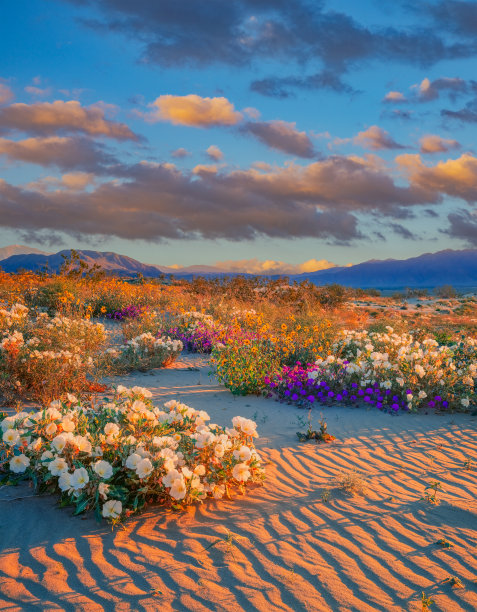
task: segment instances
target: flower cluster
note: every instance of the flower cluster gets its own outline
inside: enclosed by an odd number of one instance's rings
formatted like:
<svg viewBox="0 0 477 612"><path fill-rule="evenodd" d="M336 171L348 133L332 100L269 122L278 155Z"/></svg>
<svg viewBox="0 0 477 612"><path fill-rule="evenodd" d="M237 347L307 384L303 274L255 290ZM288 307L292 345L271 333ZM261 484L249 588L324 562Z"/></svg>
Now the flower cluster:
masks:
<svg viewBox="0 0 477 612"><path fill-rule="evenodd" d="M386 333L359 331L343 331L333 348L338 356L330 355L306 366L299 363L294 367L285 367L279 375L267 379L269 393L283 400L306 405L316 402L364 403L394 412L424 408L447 410L463 410L476 402L475 385L477 377L477 342L471 338L464 339L459 343L449 346L441 346L432 338L426 337L419 341L409 334L396 334L389 326Z"/></svg>
<svg viewBox="0 0 477 612"><path fill-rule="evenodd" d="M150 333L144 333L126 342L117 355L116 366L120 369L145 371L150 369L169 366L176 359L183 349L182 341L165 336L157 338Z"/></svg>
<svg viewBox="0 0 477 612"><path fill-rule="evenodd" d="M133 305L129 305L119 310L116 310L110 313L105 314L107 318L121 321L125 319L135 319L140 317L148 310L148 306Z"/></svg>
<svg viewBox="0 0 477 612"><path fill-rule="evenodd" d="M254 421L238 416L232 419L233 428L225 428L210 423L208 414L174 400L167 402L162 409L153 405L150 391L140 387L127 388L119 386L112 401L96 406L82 405L75 396L68 394L64 401L54 401L43 410L0 417L0 467L6 474L0 482L15 484L23 479L31 480L39 492L59 493L63 505L75 505L75 514L93 510L96 516L116 520L138 511L148 503L161 503L177 509L210 496L219 499L238 487L243 491L245 485L263 480L264 472L253 442L258 435Z"/></svg>

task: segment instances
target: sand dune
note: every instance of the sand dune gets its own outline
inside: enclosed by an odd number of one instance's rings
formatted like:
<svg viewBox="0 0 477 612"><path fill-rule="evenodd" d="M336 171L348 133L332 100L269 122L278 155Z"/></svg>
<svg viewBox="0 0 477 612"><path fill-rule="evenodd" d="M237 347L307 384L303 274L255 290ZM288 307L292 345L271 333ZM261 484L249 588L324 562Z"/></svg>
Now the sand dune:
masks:
<svg viewBox="0 0 477 612"><path fill-rule="evenodd" d="M295 432L305 428L299 422L307 413L260 397L236 398L208 378L206 358L187 355L168 370L122 377L121 384L148 386L157 400L174 397L208 411L213 421L226 425L235 414L256 418L261 436L257 444L267 464L267 482L244 497L205 503L182 514L153 508L116 530L91 518L82 519L56 507L54 497L28 497L33 493L26 487L0 489L0 610L155 610L380 611L421 610L421 590L434 599L432 611L468 611L477 609L477 470L464 470L465 459L477 459L477 418L466 415L403 415L395 418L373 410L334 407L323 409L329 431L339 439L333 445L298 444ZM331 485L337 474L354 469L364 472L368 482L367 497L349 497ZM441 504L433 505L422 501L425 486L435 479L442 483ZM458 576L466 588L458 590L443 582L448 576ZM455 545L447 549L434 544L443 537ZM314 425L318 424L319 410L314 411Z"/></svg>

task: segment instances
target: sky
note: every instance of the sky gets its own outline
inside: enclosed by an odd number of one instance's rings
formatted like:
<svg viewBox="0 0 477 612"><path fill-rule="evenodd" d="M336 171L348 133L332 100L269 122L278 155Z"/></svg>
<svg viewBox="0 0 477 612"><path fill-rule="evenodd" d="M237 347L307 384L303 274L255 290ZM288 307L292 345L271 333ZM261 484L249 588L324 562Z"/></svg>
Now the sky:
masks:
<svg viewBox="0 0 477 612"><path fill-rule="evenodd" d="M445 0L414 2L407 0L207 0L6 0L2 5L0 85L0 247L18 242L49 251L75 247L121 253L145 262L166 265L220 264L228 269L308 271L333 264L346 265L371 259L404 258L434 251L477 247L477 75L477 1Z"/></svg>

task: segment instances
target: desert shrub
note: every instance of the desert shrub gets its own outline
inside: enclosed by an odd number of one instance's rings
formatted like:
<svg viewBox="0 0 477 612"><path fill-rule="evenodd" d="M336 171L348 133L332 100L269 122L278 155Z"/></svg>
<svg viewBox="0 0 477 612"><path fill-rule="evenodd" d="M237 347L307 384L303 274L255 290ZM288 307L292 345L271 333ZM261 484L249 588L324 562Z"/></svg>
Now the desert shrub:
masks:
<svg viewBox="0 0 477 612"><path fill-rule="evenodd" d="M156 337L148 333L144 333L131 339L117 351L109 353L113 358L112 367L113 371L121 372L137 370L140 371L147 371L155 368L166 367L172 363L182 351L183 346L180 341L166 337Z"/></svg>
<svg viewBox="0 0 477 612"><path fill-rule="evenodd" d="M30 480L38 493L48 492L59 496L62 506L73 505L77 514L93 510L98 519L104 517L116 522L140 510L150 503L158 503L178 509L211 496L219 499L237 489L244 491L246 485L263 480L263 470L252 440L257 436L255 422L237 416L232 419L233 429L207 424L209 416L204 412L172 400L160 408L153 406L148 389L118 387L113 400L94 405L79 403L76 397L68 395L61 401L53 401L48 408L30 413L22 412L12 416L0 415L0 473L5 474L0 480L2 484L15 484L22 480Z"/></svg>

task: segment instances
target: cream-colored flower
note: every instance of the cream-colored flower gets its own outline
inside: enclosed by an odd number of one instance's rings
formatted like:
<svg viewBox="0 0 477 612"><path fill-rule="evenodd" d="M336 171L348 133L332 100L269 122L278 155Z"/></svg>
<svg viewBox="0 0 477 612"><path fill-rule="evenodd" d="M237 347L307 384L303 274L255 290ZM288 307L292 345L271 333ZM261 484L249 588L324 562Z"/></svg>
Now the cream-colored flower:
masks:
<svg viewBox="0 0 477 612"><path fill-rule="evenodd" d="M108 492L109 494L110 485L107 484L103 482L100 482L98 486L98 492L100 496L103 500L106 500L107 496Z"/></svg>
<svg viewBox="0 0 477 612"><path fill-rule="evenodd" d="M60 452L63 450L66 445L67 440L66 436L60 434L52 440L52 444L57 451Z"/></svg>
<svg viewBox="0 0 477 612"><path fill-rule="evenodd" d="M53 422L46 427L45 432L48 436L54 435L57 431L58 428L57 425Z"/></svg>
<svg viewBox="0 0 477 612"><path fill-rule="evenodd" d="M75 428L75 423L70 417L66 416L64 416L61 422L62 428L65 432L73 432Z"/></svg>
<svg viewBox="0 0 477 612"><path fill-rule="evenodd" d="M142 459L141 455L137 453L132 453L134 454L129 455L126 461L126 467L130 469L136 469L136 468L138 464Z"/></svg>
<svg viewBox="0 0 477 612"><path fill-rule="evenodd" d="M88 473L86 469L82 467L75 470L71 476L70 483L71 481L71 487L76 490L84 488L89 481L89 477Z"/></svg>
<svg viewBox="0 0 477 612"><path fill-rule="evenodd" d="M109 500L103 505L102 514L104 518L109 518L116 519L121 515L122 511L122 505L121 501L117 500Z"/></svg>
<svg viewBox="0 0 477 612"><path fill-rule="evenodd" d="M71 476L68 471L65 471L60 474L58 481L58 485L59 487L63 492L72 489L71 480Z"/></svg>
<svg viewBox="0 0 477 612"><path fill-rule="evenodd" d="M233 452L234 458L242 462L245 462L250 460L251 456L251 450L248 446L243 445L238 449Z"/></svg>
<svg viewBox="0 0 477 612"><path fill-rule="evenodd" d="M108 422L105 426L104 431L105 435L106 435L113 438L117 437L119 433L119 427L116 423L110 422Z"/></svg>
<svg viewBox="0 0 477 612"><path fill-rule="evenodd" d="M13 457L9 463L10 470L15 473L23 473L27 469L30 464L29 458L22 454Z"/></svg>
<svg viewBox="0 0 477 612"><path fill-rule="evenodd" d="M3 435L2 439L6 444L12 447L13 446L17 443L20 437L19 432L15 429L7 429Z"/></svg>
<svg viewBox="0 0 477 612"><path fill-rule="evenodd" d="M232 473L234 478L238 481L243 482L247 481L250 477L250 473L248 465L244 463L240 463L236 465L235 465Z"/></svg>
<svg viewBox="0 0 477 612"><path fill-rule="evenodd" d="M181 500L186 496L187 490L186 485L184 479L181 477L174 480L172 484L171 488L169 492L170 496L177 500Z"/></svg>
<svg viewBox="0 0 477 612"><path fill-rule="evenodd" d="M58 476L64 471L68 471L68 465L64 458L60 457L56 457L55 459L48 464L48 468L53 476Z"/></svg>
<svg viewBox="0 0 477 612"><path fill-rule="evenodd" d="M151 462L148 458L144 458L136 464L136 473L140 479L144 479L151 474L154 468Z"/></svg>
<svg viewBox="0 0 477 612"><path fill-rule="evenodd" d="M112 465L108 462L104 460L98 460L94 465L94 470L102 479L107 480L113 475L113 470Z"/></svg>

